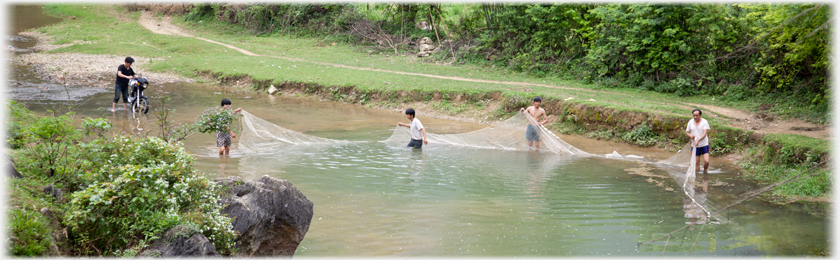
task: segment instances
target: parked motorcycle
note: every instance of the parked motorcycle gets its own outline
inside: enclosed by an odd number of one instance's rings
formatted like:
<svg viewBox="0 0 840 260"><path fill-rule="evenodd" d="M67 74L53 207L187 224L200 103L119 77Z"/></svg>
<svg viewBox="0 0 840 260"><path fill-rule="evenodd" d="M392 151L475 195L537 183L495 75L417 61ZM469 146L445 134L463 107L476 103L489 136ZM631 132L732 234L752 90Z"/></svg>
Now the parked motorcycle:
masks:
<svg viewBox="0 0 840 260"><path fill-rule="evenodd" d="M142 77L137 77L139 78L134 78L129 81L130 90L128 100L132 110L132 112L137 113L141 112L144 114L148 112L149 106L148 98L143 95L144 90L148 87L148 83L147 79Z"/></svg>

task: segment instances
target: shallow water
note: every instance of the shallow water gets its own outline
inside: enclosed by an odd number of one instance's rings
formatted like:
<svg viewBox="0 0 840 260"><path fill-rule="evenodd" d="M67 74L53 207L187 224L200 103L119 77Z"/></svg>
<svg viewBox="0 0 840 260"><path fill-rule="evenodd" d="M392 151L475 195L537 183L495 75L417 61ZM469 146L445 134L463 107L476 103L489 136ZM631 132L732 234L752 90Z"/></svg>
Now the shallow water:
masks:
<svg viewBox="0 0 840 260"><path fill-rule="evenodd" d="M39 80L24 66L11 68L6 95L38 113L73 110L79 117L106 117L114 123L118 132L157 135L155 111L161 108L160 97L168 94L175 122L191 122L207 107L217 105L222 98L231 98L234 107L240 107L261 118L289 129L320 137L356 141L337 145L290 146L271 153L243 154L234 148L230 156L218 156L213 134L194 134L185 141L184 147L197 158L196 167L212 177L238 176L248 181L266 175L289 180L314 203L314 216L308 233L296 252L296 256L657 256L821 255L828 252L828 219L758 202L748 202L726 211L713 224L699 225L676 233L667 241L638 245L676 230L695 219L686 217L685 196L675 175L685 170L650 163L669 157L670 152L560 135L568 143L596 156L566 156L539 153L453 148L429 143L421 151L389 146L378 141L387 139L398 121L408 122L400 111L373 110L361 106L319 101L315 99L269 96L194 83L155 84L153 78L148 93L152 109L147 115L135 115L125 110L109 111L114 90L78 85L56 84ZM708 189L697 189L704 206L713 211L740 199L735 195L753 188L736 180L740 170L723 159L713 158L711 173L697 177ZM487 126L424 116L419 110L418 117L430 132L443 134L469 132ZM627 160L609 159L602 156L614 152L641 157Z"/></svg>

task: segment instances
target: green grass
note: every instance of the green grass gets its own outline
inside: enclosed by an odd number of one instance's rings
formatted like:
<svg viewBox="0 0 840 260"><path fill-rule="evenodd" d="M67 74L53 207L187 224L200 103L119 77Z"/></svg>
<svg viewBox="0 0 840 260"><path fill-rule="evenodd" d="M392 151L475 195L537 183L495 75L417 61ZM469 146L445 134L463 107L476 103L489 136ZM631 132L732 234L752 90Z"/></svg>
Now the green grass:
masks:
<svg viewBox="0 0 840 260"><path fill-rule="evenodd" d="M541 96L547 100L565 100L571 104L584 104L622 111L652 113L676 117L687 121L692 107L680 103L687 102L751 110L765 101L757 100L735 101L707 96L685 97L637 89L619 88L604 89L602 85L566 80L555 77L539 78L503 69L467 64L444 65L419 61L413 56L395 56L388 50L374 51L370 46L355 46L340 42L333 43L325 38L303 38L278 35L256 36L239 26L210 20L188 21L181 17L173 18L174 22L197 36L237 46L263 56L248 56L226 47L193 38L154 34L138 25L139 12L130 13L115 5L50 4L48 10L60 16L76 16L77 19L38 29L51 35L57 43L88 42L58 49L53 52L75 52L93 54L129 55L152 58L152 64L143 64L148 70L166 72L194 78L199 71L209 71L223 77L248 75L255 80L275 83L290 82L310 83L328 87L337 86L353 86L360 92L375 92L462 93L475 94L501 92L504 97L522 96L526 97ZM561 88L461 81L377 71L361 70L327 65L323 63L394 72L416 73L481 80L506 81L553 85ZM436 104L444 110L455 112L462 110L450 104ZM708 116L711 125L722 126L722 121ZM127 21L119 21L120 16Z"/></svg>
<svg viewBox="0 0 840 260"><path fill-rule="evenodd" d="M115 6L97 5L59 4L50 6L49 11L65 16L72 15L80 18L41 29L60 43L87 41L91 42L58 49L53 52L75 52L93 54L131 55L150 58L155 61L148 69L160 72L169 72L184 76L195 76L194 71L211 71L226 76L246 74L257 80L302 82L330 86L353 86L360 90L380 91L385 90L430 92L473 93L500 91L505 95L541 96L550 99L565 99L573 97L569 102L577 102L621 110L641 112L654 112L676 115L688 114L689 109L676 103L687 100L672 95L631 89L611 89L604 91L597 85L552 78L537 78L501 69L472 65L443 65L421 62L410 56L394 56L387 51L368 53L371 47L352 46L342 43L323 42L315 38L294 38L283 36L255 36L237 26L213 21L186 21L181 18L173 19L184 28L195 31L195 35L239 47L267 57L248 56L222 46L187 37L155 35L135 22L116 22L115 14L136 22L140 13L128 13ZM324 65L318 63L330 63L363 68L484 80L522 82L573 88L569 89L460 81L374 71L368 71ZM283 58L303 59L308 61L292 61Z"/></svg>
<svg viewBox="0 0 840 260"><path fill-rule="evenodd" d="M675 95L627 88L613 88L605 89L603 85L566 80L556 77L536 77L508 70L469 64L444 65L420 61L414 57L393 55L393 50L347 44L329 39L333 36L304 38L279 35L258 36L239 26L210 20L188 21L181 17L173 17L173 22L197 36L236 46L267 57L250 57L222 46L187 37L156 35L138 25L139 12L130 13L116 5L50 4L48 10L61 16L75 16L79 18L39 29L54 37L56 43L90 42L60 49L54 52L76 52L94 54L132 55L152 58L157 62L148 69L161 72L170 72L184 76L194 76L193 71L209 70L224 75L248 74L256 80L286 81L312 83L327 86L354 86L362 90L405 90L410 91L485 92L501 91L506 95L514 94L537 95L552 99L566 99L573 96L571 101L627 111L660 113L674 115L688 115L691 108L679 103L687 102L735 108L753 111L761 103L773 103L773 99L767 98L743 101L736 101L709 96L680 97ZM373 71L368 71L322 65L324 63L372 69L496 81L520 82L574 88L570 89L458 81ZM781 99L771 112L779 114L803 114L807 109L795 107ZM283 58L301 59L307 61L291 61ZM118 16L128 21L119 21Z"/></svg>
<svg viewBox="0 0 840 260"><path fill-rule="evenodd" d="M9 197L9 219L8 223L12 238L9 242L9 248L13 256L42 256L49 253L49 245L52 240L51 234L58 232L57 228L49 223L58 219L54 216L46 216L41 213L39 209L46 208L54 212L61 212L61 207L52 196L46 194L41 190L50 182L36 178L9 178L8 186L10 193L15 195Z"/></svg>

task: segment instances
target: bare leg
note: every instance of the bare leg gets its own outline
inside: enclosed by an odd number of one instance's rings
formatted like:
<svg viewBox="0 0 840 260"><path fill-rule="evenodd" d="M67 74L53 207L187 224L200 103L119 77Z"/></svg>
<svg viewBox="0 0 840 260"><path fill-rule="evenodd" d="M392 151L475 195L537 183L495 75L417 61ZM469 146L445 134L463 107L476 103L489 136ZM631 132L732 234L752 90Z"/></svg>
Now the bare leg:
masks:
<svg viewBox="0 0 840 260"><path fill-rule="evenodd" d="M229 155L229 151L230 147L224 147L224 153L225 155Z"/></svg>
<svg viewBox="0 0 840 260"><path fill-rule="evenodd" d="M535 143L535 147L538 152L540 149L540 142L538 141L533 142Z"/></svg>
<svg viewBox="0 0 840 260"><path fill-rule="evenodd" d="M115 112L116 106L116 102L112 103L112 112Z"/></svg>
<svg viewBox="0 0 840 260"><path fill-rule="evenodd" d="M699 172L700 170L700 166L701 156L696 156L696 172Z"/></svg>
<svg viewBox="0 0 840 260"><path fill-rule="evenodd" d="M219 150L219 155L223 155L225 150L225 149L224 147L220 147Z"/></svg>
<svg viewBox="0 0 840 260"><path fill-rule="evenodd" d="M708 170L710 157L709 153L707 153L703 155L704 165L704 172L707 172ZM699 156L698 158L698 168L699 166Z"/></svg>

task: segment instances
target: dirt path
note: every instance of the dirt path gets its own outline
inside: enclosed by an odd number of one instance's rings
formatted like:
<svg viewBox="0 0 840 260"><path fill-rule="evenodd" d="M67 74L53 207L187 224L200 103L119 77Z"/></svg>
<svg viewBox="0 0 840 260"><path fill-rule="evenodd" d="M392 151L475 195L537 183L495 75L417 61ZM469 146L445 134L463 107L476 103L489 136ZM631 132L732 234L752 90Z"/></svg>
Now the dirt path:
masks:
<svg viewBox="0 0 840 260"><path fill-rule="evenodd" d="M709 117L715 117L723 120L733 127L755 131L759 133L777 133L794 134L829 140L833 138L832 128L818 125L799 120L777 120L762 113L751 113L747 111L702 104L683 103L688 112L695 107L705 111L704 116ZM234 46L195 36L172 24L169 15L159 19L153 17L152 12L143 12L139 20L140 24L151 31L157 34L174 35L178 36L191 37L216 44L222 45L250 56L257 56L277 58L298 62L305 62L322 65L351 69L415 76L480 83L513 85L518 86L533 86L599 93L607 93L621 95L625 94L605 91L590 90L543 84L507 81L497 81L438 75L387 70L311 61L302 59L277 56L260 55Z"/></svg>

